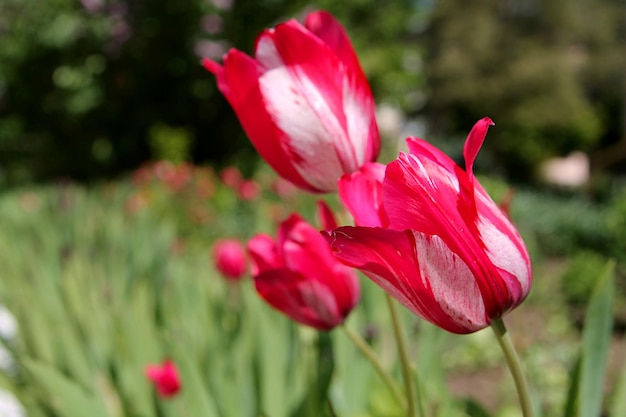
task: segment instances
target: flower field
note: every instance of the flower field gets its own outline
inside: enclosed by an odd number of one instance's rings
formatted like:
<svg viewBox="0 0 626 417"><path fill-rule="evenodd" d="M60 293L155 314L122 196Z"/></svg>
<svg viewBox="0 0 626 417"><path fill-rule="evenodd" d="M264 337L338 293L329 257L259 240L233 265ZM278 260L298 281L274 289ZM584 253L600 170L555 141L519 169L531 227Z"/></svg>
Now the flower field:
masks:
<svg viewBox="0 0 626 417"><path fill-rule="evenodd" d="M242 198L235 184L205 168L160 163L140 168L131 178L86 188L66 183L7 192L0 198L0 264L4 265L0 293L1 303L15 316L16 331L2 333L2 388L17 395L27 416L303 416L332 415L345 416L403 416L403 411L371 365L340 327L327 333L297 325L261 301L247 275L238 281L223 278L213 264L211 248L218 238L231 237L244 242L259 231L271 232L292 210L314 219L315 198L284 185L273 173L261 171L254 179L263 191L251 200ZM452 335L401 309L411 362L428 416L515 416L517 400L512 382L502 366L502 357L488 329L468 336ZM559 415L568 403L568 391L584 337L572 312L586 312L559 288L573 262L558 256L536 255L534 288L529 300L506 318L543 416ZM362 276L362 297L344 325L364 338L390 374L400 381L400 370L388 311L382 291ZM608 372L589 377L603 379L603 408L617 417L623 412L624 385L620 370L624 365L624 345L616 332L610 342ZM179 367L181 387L178 395L165 399L158 396L144 371L148 365L160 363L166 357ZM518 218L522 233L533 243L541 219L529 214ZM526 203L539 197L521 190L512 201L513 218ZM555 249L539 239L529 246L533 255ZM577 206L569 200L544 199L544 204ZM503 184L495 184L488 191L502 195ZM623 304L616 303L615 315L623 314ZM337 201L326 199L335 208Z"/></svg>

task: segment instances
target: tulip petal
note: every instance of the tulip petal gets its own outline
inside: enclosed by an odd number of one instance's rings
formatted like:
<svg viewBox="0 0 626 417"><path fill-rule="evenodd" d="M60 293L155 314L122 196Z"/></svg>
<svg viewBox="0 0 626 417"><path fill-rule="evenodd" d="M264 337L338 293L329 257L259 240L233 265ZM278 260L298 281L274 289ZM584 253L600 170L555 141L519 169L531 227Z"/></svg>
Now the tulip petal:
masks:
<svg viewBox="0 0 626 417"><path fill-rule="evenodd" d="M282 256L285 261L286 268L310 279L318 281L327 287L332 289L341 306L345 307L349 311L357 304L360 294L358 281L355 273L339 263L333 255L328 244L320 232L296 215L293 215L281 224L278 236L278 247L282 248Z"/></svg>
<svg viewBox="0 0 626 417"><path fill-rule="evenodd" d="M254 277L255 276L264 271L272 269L277 269L285 266L279 255L277 246L273 239L269 236L264 234L258 234L248 241L248 251L252 260L251 273Z"/></svg>
<svg viewBox="0 0 626 417"><path fill-rule="evenodd" d="M322 40L337 56L340 61L344 64L349 86L345 88L344 105L348 103L343 110L347 113L349 137L368 135L367 150L365 161L375 161L380 151L380 139L375 116L375 107L370 88L355 51L344 27L329 13L325 11L317 11L309 14L305 21L305 27ZM368 132L361 131L368 128ZM370 124L366 123L369 118ZM363 126L359 122L364 122ZM367 112L362 114L363 110Z"/></svg>
<svg viewBox="0 0 626 417"><path fill-rule="evenodd" d="M464 145L464 151L463 151L465 162L465 169L471 179L473 176L473 164L486 136L489 127L496 124L488 117L484 117L475 124L468 135Z"/></svg>
<svg viewBox="0 0 626 417"><path fill-rule="evenodd" d="M287 150L283 149L280 138L284 134L278 130L265 108L258 83L257 62L242 52L232 49L224 56L224 67L208 59L203 60L204 67L216 76L219 88L231 105L248 137L263 159L280 175L302 188L313 191L320 191L306 182L289 162L290 156Z"/></svg>
<svg viewBox="0 0 626 417"><path fill-rule="evenodd" d="M373 111L371 95L362 95L350 81L344 67L330 48L295 21L291 21L264 32L257 41L256 57L262 69L259 83L267 110L278 127L288 139L289 152L296 168L314 187L324 190L336 190L336 181L343 173L355 171L364 163L372 158L371 152L378 150L371 143Z"/></svg>
<svg viewBox="0 0 626 417"><path fill-rule="evenodd" d="M461 185L457 176L454 172L439 164L437 160L432 160L425 153L419 156L400 153L398 159L388 164L383 185L384 204L390 223L390 227L397 230L412 229L428 234L434 234L446 237L451 237L464 231L464 222L458 211L458 202Z"/></svg>
<svg viewBox="0 0 626 417"><path fill-rule="evenodd" d="M457 164L446 154L425 140L413 137L406 138L406 142L411 154L421 158L427 158L435 162L448 172L456 172L457 168Z"/></svg>
<svg viewBox="0 0 626 417"><path fill-rule="evenodd" d="M320 282L306 277L296 272L285 269L264 272L254 278L256 288L261 297L271 305L291 318L303 324L308 325L320 330L329 330L343 322L344 317L339 310L335 296L331 290Z"/></svg>
<svg viewBox="0 0 626 417"><path fill-rule="evenodd" d="M327 45L332 49L339 59L352 70L356 72L361 72L360 64L356 53L353 48L352 44L343 26L329 13L325 11L317 11L308 14L305 20L304 26L323 41Z"/></svg>
<svg viewBox="0 0 626 417"><path fill-rule="evenodd" d="M338 227L336 219L332 210L325 201L319 200L316 205L317 205L317 212L319 221L322 226L323 230L332 230Z"/></svg>
<svg viewBox="0 0 626 417"><path fill-rule="evenodd" d="M487 255L494 266L498 268L508 291L511 305L510 309L516 306L524 300L530 290L532 278L531 262L526 248L521 237L513 225L505 214L478 184L475 195L479 215L477 223L479 234Z"/></svg>
<svg viewBox="0 0 626 417"><path fill-rule="evenodd" d="M451 332L458 333L468 333L481 329L489 324L480 290L473 274L466 263L448 247L440 237L407 230L399 231L380 228L352 227L340 227L327 236L336 257L345 264L359 269L410 310L429 321Z"/></svg>
<svg viewBox="0 0 626 417"><path fill-rule="evenodd" d="M352 215L357 226L378 227L386 227L389 223L388 218L383 205L383 190L382 186L385 173L385 165L377 163L367 163L357 171L351 174L347 174L342 177L339 182L339 195L344 205Z"/></svg>

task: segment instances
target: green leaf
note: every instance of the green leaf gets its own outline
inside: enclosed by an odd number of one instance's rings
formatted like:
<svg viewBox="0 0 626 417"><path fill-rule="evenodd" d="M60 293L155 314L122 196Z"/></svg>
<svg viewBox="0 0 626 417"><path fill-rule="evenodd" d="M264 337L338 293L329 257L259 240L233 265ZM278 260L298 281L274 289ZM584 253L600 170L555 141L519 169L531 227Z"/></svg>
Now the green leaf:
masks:
<svg viewBox="0 0 626 417"><path fill-rule="evenodd" d="M56 369L46 364L32 360L25 360L24 365L35 381L50 399L49 403L56 411L60 417L108 417L107 412L99 397L96 397L74 381L69 379Z"/></svg>
<svg viewBox="0 0 626 417"><path fill-rule="evenodd" d="M578 417L592 417L601 415L603 397L603 383L605 375L608 349L612 333L613 315L614 275L615 261L609 261L599 278L592 293L585 320L582 345L580 376L578 388Z"/></svg>
<svg viewBox="0 0 626 417"><path fill-rule="evenodd" d="M195 358L191 357L183 345L174 343L172 345L175 361L180 370L182 382L181 401L185 406L188 415L208 417L214 417L218 416L217 408L213 399L205 383L200 369L194 361Z"/></svg>
<svg viewBox="0 0 626 417"><path fill-rule="evenodd" d="M613 394L613 400L610 407L610 411L609 415L613 417L626 416L626 366L624 366L618 383Z"/></svg>
<svg viewBox="0 0 626 417"><path fill-rule="evenodd" d="M579 355L574 366L570 372L569 381L569 388L567 394L565 406L564 417L577 417L577 410L578 388L580 381L581 357Z"/></svg>
<svg viewBox="0 0 626 417"><path fill-rule="evenodd" d="M332 410L328 403L329 398L328 393L334 369L334 354L333 350L332 339L328 332L317 332L317 339L315 342L316 351L312 359L314 372L310 380L310 388L308 394L293 415L298 417L302 416L313 417L327 416Z"/></svg>

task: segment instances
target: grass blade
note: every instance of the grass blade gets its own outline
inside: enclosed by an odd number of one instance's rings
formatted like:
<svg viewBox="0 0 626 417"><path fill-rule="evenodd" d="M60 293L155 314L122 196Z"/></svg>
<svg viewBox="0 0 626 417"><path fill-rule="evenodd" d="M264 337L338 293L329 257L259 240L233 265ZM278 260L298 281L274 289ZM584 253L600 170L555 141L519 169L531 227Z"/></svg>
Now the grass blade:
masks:
<svg viewBox="0 0 626 417"><path fill-rule="evenodd" d="M614 273L615 263L611 260L607 265L597 281L590 300L585 320L583 335L581 364L578 391L578 417L592 417L601 415L603 399L603 382L605 377L607 356L608 349L612 333L613 317Z"/></svg>

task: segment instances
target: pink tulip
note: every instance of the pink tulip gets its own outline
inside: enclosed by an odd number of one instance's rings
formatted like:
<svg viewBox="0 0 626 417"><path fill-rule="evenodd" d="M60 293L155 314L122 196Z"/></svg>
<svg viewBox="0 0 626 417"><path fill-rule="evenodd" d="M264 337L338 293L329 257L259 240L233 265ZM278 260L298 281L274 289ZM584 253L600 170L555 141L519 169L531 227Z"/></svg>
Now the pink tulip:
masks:
<svg viewBox="0 0 626 417"><path fill-rule="evenodd" d="M250 140L260 154L279 175L305 190L315 192L328 192L337 190L337 181L343 174L355 171L365 163L376 159L380 149L380 139L375 117L375 106L371 91L349 39L343 27L328 12L318 11L308 15L303 26L294 19L263 31L257 40L254 59L233 48L225 55L223 66L209 59L202 60L206 69L216 75L218 87L230 103Z"/></svg>
<svg viewBox="0 0 626 417"><path fill-rule="evenodd" d="M256 236L247 244L252 261L252 273L258 293L268 303L297 322L322 330L329 330L342 323L357 303L360 295L359 283L355 271L343 265L333 256L328 244L318 230L306 222L295 213L280 225L276 241L264 233Z"/></svg>
<svg viewBox="0 0 626 417"><path fill-rule="evenodd" d="M221 272L223 276L231 280L238 280L243 277L247 269L247 259L245 249L242 243L235 239L221 239L216 242L213 248L213 258L216 269Z"/></svg>
<svg viewBox="0 0 626 417"><path fill-rule="evenodd" d="M148 379L152 381L159 396L166 398L171 397L177 394L181 388L181 382L177 368L174 363L169 360L164 360L162 365L148 365L146 368L145 373Z"/></svg>
<svg viewBox="0 0 626 417"><path fill-rule="evenodd" d="M234 166L229 166L225 168L220 172L220 178L225 185L230 188L237 189L240 185L243 180L243 176L238 168Z"/></svg>
<svg viewBox="0 0 626 417"><path fill-rule="evenodd" d="M237 190L237 194L240 199L246 201L253 201L260 197L261 191L259 184L255 180L251 179L242 180Z"/></svg>
<svg viewBox="0 0 626 417"><path fill-rule="evenodd" d="M341 198L356 220L358 227L340 227L327 236L336 257L346 264L359 269L417 315L453 333L469 333L481 329L519 305L529 293L532 279L530 259L522 239L507 217L488 195L473 175L472 166L489 127L493 122L487 117L477 123L469 134L464 147L465 171L439 150L422 140L411 138L407 140L411 154L403 153L386 167L384 177L377 181L362 170L350 177L344 177L340 182ZM369 209L357 209L359 204L370 200ZM369 187L362 185L369 180Z"/></svg>

